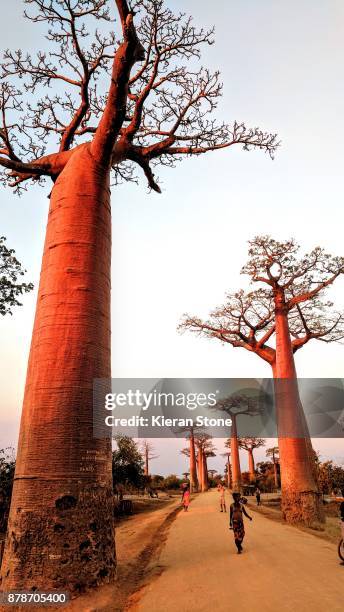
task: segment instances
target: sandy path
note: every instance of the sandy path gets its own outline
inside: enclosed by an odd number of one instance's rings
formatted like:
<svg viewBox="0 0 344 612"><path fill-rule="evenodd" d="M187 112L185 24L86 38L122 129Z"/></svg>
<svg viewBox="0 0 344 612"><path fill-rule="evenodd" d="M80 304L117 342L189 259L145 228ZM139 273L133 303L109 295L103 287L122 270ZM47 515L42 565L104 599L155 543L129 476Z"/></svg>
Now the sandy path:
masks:
<svg viewBox="0 0 344 612"><path fill-rule="evenodd" d="M142 592L136 609L142 612L208 611L227 612L238 606L239 612L274 612L278 611L303 612L338 612L344 610L344 567L340 565L335 546L312 535L270 520L250 510L253 516L252 524L246 518L246 536L244 544L244 552L241 556L236 554L232 532L228 530L228 515L219 513L217 492L210 492L195 498L188 513L180 513L170 529L167 541L156 564L163 571Z"/></svg>

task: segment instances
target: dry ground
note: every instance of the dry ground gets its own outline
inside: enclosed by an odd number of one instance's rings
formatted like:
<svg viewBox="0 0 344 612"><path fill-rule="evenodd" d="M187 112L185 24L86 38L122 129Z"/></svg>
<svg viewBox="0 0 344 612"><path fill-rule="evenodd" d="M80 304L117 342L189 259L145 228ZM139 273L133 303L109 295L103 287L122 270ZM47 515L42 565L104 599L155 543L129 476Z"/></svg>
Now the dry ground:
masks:
<svg viewBox="0 0 344 612"><path fill-rule="evenodd" d="M246 522L246 535L243 554L237 556L232 533L228 528L228 515L219 513L217 492L210 492L195 498L188 513L180 513L170 528L168 537L159 557L155 562L157 577L132 599L132 612L207 612L211 609L222 612L238 609L242 612L295 612L341 612L344 608L344 566L340 565L335 545L298 529L267 518L250 508L253 518L253 523Z"/></svg>

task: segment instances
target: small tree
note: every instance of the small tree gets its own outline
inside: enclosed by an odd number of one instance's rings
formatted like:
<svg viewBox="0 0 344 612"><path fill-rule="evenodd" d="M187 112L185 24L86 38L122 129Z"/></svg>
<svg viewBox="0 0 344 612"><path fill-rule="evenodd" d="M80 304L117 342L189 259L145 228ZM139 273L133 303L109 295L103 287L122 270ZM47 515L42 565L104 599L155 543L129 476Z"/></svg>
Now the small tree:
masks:
<svg viewBox="0 0 344 612"><path fill-rule="evenodd" d="M12 492L15 467L15 460L13 448L7 448L5 449L0 449L0 533L6 533L8 515Z"/></svg>
<svg viewBox="0 0 344 612"><path fill-rule="evenodd" d="M255 470L255 466L253 452L256 449L265 446L265 440L261 438L248 437L244 437L239 439L239 448L245 449L248 453L249 461L249 478L251 483L255 482L256 478Z"/></svg>
<svg viewBox="0 0 344 612"><path fill-rule="evenodd" d="M279 479L278 467L279 463L279 448L280 447L276 446L270 448L266 450L266 455L267 457L271 457L273 463L274 469L274 475L275 485L277 489L280 486Z"/></svg>
<svg viewBox="0 0 344 612"><path fill-rule="evenodd" d="M249 241L249 259L242 272L249 275L252 282L263 286L254 291L246 292L242 290L227 295L226 303L212 312L208 321L186 315L181 327L206 337L216 339L233 346L243 348L264 360L271 367L275 382L275 391L282 483L283 512L287 522L303 522L307 524L324 519L316 480L313 453L298 390L294 354L311 341L334 342L344 338L344 316L331 309L334 304L324 299L327 289L344 273L344 258L331 256L318 246L305 256L299 257L299 247L294 240L279 242L266 235Z"/></svg>
<svg viewBox="0 0 344 612"><path fill-rule="evenodd" d="M33 288L33 283L22 283L18 282L19 278L24 275L26 271L22 266L15 256L15 250L8 248L5 243L7 239L3 236L0 236L0 314L4 315L8 314L12 315L12 310L15 306L19 306L23 305L17 299L24 294L30 292Z"/></svg>
<svg viewBox="0 0 344 612"><path fill-rule="evenodd" d="M115 488L119 485L129 486L138 488L142 485L143 467L143 461L136 443L129 436L118 435L116 438L117 449L112 453L112 465L113 483Z"/></svg>

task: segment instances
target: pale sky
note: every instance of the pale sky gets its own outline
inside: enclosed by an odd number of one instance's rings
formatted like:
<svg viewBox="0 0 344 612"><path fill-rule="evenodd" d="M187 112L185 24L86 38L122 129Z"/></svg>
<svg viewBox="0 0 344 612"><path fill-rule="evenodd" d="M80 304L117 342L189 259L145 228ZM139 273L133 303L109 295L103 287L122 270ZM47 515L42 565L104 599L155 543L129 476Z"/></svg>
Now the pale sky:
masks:
<svg viewBox="0 0 344 612"><path fill-rule="evenodd" d="M217 0L211 3L200 0L169 0L168 5L193 14L196 24L216 27L216 44L206 49L201 63L222 72L224 92L218 113L219 120L245 121L247 125L278 133L282 143L274 161L260 151L247 153L237 148L186 161L175 169L159 169L164 194L148 194L144 180L138 186L130 184L113 189L113 240L112 351L113 377L263 377L270 375L269 368L255 356L244 351L176 332L179 319L185 311L205 317L210 309L221 303L226 291L247 285L247 280L239 274L246 259L247 240L257 234L269 233L279 240L294 236L306 250L319 244L334 254L343 255L343 168L344 106L343 47L344 3L340 0ZM24 298L24 306L0 321L0 447L16 443L19 418L36 297L35 293ZM50 186L41 189L33 187L20 199L3 188L0 209L0 231L28 270L28 279L38 285ZM22 21L23 0L1 1L0 46L33 50L45 46L34 25ZM298 374L305 377L341 377L343 373L343 346L312 342L297 354ZM338 440L314 444L325 456L344 461L344 452ZM339 308L343 306L344 280L340 280L331 295ZM173 469L161 454L161 460L169 472ZM181 458L179 472L185 465Z"/></svg>

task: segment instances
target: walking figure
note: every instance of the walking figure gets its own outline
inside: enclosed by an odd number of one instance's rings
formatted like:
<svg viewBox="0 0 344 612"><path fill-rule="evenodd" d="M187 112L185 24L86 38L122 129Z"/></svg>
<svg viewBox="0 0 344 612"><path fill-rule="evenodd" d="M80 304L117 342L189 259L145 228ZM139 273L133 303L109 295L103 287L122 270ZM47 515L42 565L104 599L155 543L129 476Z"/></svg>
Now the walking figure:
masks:
<svg viewBox="0 0 344 612"><path fill-rule="evenodd" d="M257 506L261 505L261 493L259 487L257 487L255 491L256 498L257 504Z"/></svg>
<svg viewBox="0 0 344 612"><path fill-rule="evenodd" d="M182 494L182 499L181 499L184 510L185 511L187 511L190 503L190 489L188 485L183 491Z"/></svg>
<svg viewBox="0 0 344 612"><path fill-rule="evenodd" d="M233 493L233 498L234 502L230 505L230 529L233 529L234 534L234 538L237 549L237 553L240 555L243 549L242 544L245 534L244 524L243 517L243 513L251 522L253 518L248 515L244 506L240 501L241 495L237 492Z"/></svg>
<svg viewBox="0 0 344 612"><path fill-rule="evenodd" d="M223 484L224 483L219 483L217 488L219 493L220 493L220 512L226 512L225 492L225 488Z"/></svg>

